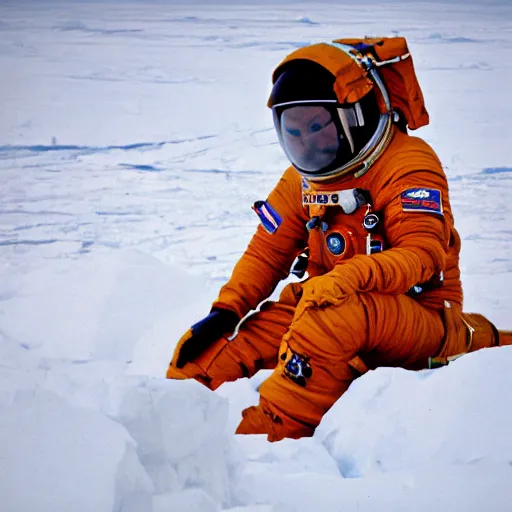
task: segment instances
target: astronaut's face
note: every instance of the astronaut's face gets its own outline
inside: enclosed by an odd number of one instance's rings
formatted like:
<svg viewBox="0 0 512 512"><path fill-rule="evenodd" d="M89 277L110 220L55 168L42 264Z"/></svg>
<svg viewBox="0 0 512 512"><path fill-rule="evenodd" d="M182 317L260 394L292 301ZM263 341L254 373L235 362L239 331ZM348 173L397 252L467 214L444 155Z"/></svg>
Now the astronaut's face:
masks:
<svg viewBox="0 0 512 512"><path fill-rule="evenodd" d="M309 106L296 106L285 109L281 113L279 123L281 143L287 155L293 163L306 170L314 172L328 166L335 160L339 147L339 137L338 130L330 110L323 106L317 105Z"/></svg>

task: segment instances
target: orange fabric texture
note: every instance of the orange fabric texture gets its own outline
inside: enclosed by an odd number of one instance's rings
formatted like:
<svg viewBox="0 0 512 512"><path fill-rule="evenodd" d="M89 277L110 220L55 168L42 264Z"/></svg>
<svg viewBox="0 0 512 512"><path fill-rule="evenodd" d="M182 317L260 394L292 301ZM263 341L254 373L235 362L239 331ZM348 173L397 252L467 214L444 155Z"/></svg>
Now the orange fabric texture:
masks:
<svg viewBox="0 0 512 512"><path fill-rule="evenodd" d="M193 363L188 363L178 375L196 379L212 389L216 389L221 383L252 376L261 369L274 369L273 375L260 386L260 404L242 411L242 420L237 430L238 434L266 434L270 441L277 441L285 437L299 438L312 435L322 417L358 376L380 366L397 366L415 370L426 368L431 355L447 364L449 356L459 355L467 347L467 332L458 307L450 305L439 311L424 307L415 300L404 295L372 293L354 294L342 303L325 309L311 308L298 315L296 308L301 302L302 283L291 283L284 288L278 302L265 301L258 312L249 315L232 341L221 338ZM294 354L301 354L313 370L304 387L289 378L286 368ZM480 325L490 324L481 316ZM168 378L176 378L171 371ZM512 338L506 338L511 344Z"/></svg>
<svg viewBox="0 0 512 512"><path fill-rule="evenodd" d="M192 329L188 329L179 341L175 348L173 356L166 373L166 378L180 380L190 378L194 378L213 389L223 382L212 383L211 379L208 375L208 370L212 363L228 342L226 338L222 337L201 353L201 357L192 362L187 363L183 368L177 368L176 363L179 357L181 348L186 341L192 337Z"/></svg>
<svg viewBox="0 0 512 512"><path fill-rule="evenodd" d="M373 83L366 71L341 49L325 43L321 43L300 48L286 57L275 70L272 81L275 82L281 67L291 61L300 59L311 60L320 64L336 77L334 90L340 103L356 103L373 88ZM429 116L425 106L423 94L415 73L412 57L409 55L406 59L378 67L378 73L386 85L392 107L402 113L405 117L408 127L413 130L429 124ZM346 39L338 39L333 42L351 46L363 43L371 48L365 51L372 54L379 63L409 54L409 50L405 38L401 37L387 38ZM353 50L353 55L360 55L359 51Z"/></svg>
<svg viewBox="0 0 512 512"><path fill-rule="evenodd" d="M405 117L409 128L413 130L429 124L429 116L425 106L423 94L415 73L412 56L395 63L379 67L378 72L385 84L389 95L392 107L402 113ZM361 43L371 46L371 51L380 62L389 60L409 54L407 42L404 37L394 37L390 38L341 39L334 41L352 46Z"/></svg>
<svg viewBox="0 0 512 512"><path fill-rule="evenodd" d="M327 185L309 184L310 191L321 192L360 188L368 190L373 201L372 209L382 215L386 251L369 255L365 251L367 232L360 226L365 206L348 216L338 207L327 207L323 218L329 226L326 231L316 229L309 233L304 227L311 213L302 203L303 180L293 168L288 169L267 199L284 220L272 236L260 227L213 305L230 309L243 316L271 293L279 280L286 276L294 257L307 246L310 252L309 280L305 282L297 308L279 316L290 325L279 333L292 352L308 357L314 373L304 388L283 375L286 361L281 361L272 375L260 388L261 405L246 411L238 432L267 433L270 440L311 435L323 415L359 374L350 361L359 356L368 368L386 365L420 368L426 367L428 358L438 353L444 334L443 314L445 300L461 308L462 294L458 264L460 241L453 225L446 177L434 152L424 141L409 136L397 130L389 147L368 173L357 179L349 177ZM264 339L274 345L280 340L272 326L261 324L258 340L243 337L228 344L231 368L236 368L235 360L243 360L243 367L255 368L250 355ZM442 199L442 213L404 212L400 194L411 188L438 189ZM350 248L337 258L327 250L326 239L333 232L346 233ZM428 290L413 299L405 295L412 286L429 281L441 273L445 276L442 286ZM209 371L214 379L237 378L244 375L243 371L228 376L219 367L228 368L228 363L212 364Z"/></svg>
<svg viewBox="0 0 512 512"><path fill-rule="evenodd" d="M360 66L348 55L340 49L325 43L320 43L300 48L286 57L276 69L273 78L273 82L275 82L280 67L294 60L302 59L315 61L320 64L334 75L336 79L334 90L340 103L348 102L353 103L359 100L373 88L373 83Z"/></svg>
<svg viewBox="0 0 512 512"><path fill-rule="evenodd" d="M313 189L319 191L360 188L368 190L373 200L373 210L382 213L387 250L377 254L368 255L361 252L366 233L354 216L344 214L339 207L327 207L326 218L330 227L325 233L314 229L310 234L304 226L309 219L307 207L302 205L302 183L300 175L293 168L289 168L269 196L268 201L279 213L284 221L272 236L259 227L244 254L235 267L230 280L221 290L214 306L233 310L242 317L262 300L268 297L278 282L288 275L290 266L297 254L307 246L310 250L310 275L326 277L317 280L313 292L308 285L306 300L312 305L320 305L323 301L333 303L354 292L406 293L413 285L427 282L442 271L445 280L442 286L421 294L417 300L423 304L442 309L444 300L462 304L462 292L458 264L460 240L454 226L449 201L446 176L433 150L421 139L411 137L397 130L388 149L375 163L370 172L357 179L349 177L327 185L309 185ZM402 211L401 193L411 188L424 188L438 189L442 197L443 215ZM351 243L352 251L338 258L328 252L325 238L332 232L343 232L348 229L352 232Z"/></svg>
<svg viewBox="0 0 512 512"><path fill-rule="evenodd" d="M441 315L436 311L425 308L407 296L369 293L353 295L342 304L324 309L309 309L299 317L295 316L281 344L279 362L273 373L260 387L260 405L243 418L238 432L249 431L251 422L260 423L262 417L265 424L272 418L272 425L267 430L269 440L274 441L287 437L295 438L312 435L322 417L345 391L360 373L350 362L359 355L369 369L379 366L400 366L413 369L423 367L429 355L439 350L444 332ZM302 386L289 377L287 369L294 354L302 356L311 368L311 375Z"/></svg>
<svg viewBox="0 0 512 512"><path fill-rule="evenodd" d="M512 331L501 331L500 329L499 334L499 345L501 346L508 345L512 345Z"/></svg>
<svg viewBox="0 0 512 512"><path fill-rule="evenodd" d="M298 288L289 285L283 290L279 303L267 302L263 303L258 311L248 316L241 325L235 338L229 342L225 337L221 337L204 352L193 362L188 363L180 370L176 370L172 360L167 373L167 378L184 378L195 378L209 387L215 389L224 382L252 376L261 369L274 369L277 363L278 351L282 338L287 331L294 314L296 304L299 299L300 284Z"/></svg>
<svg viewBox="0 0 512 512"><path fill-rule="evenodd" d="M310 308L298 318L295 306L300 303L300 282L285 287L278 302L265 302L258 313L251 315L242 323L238 335L229 343L222 337L212 348L210 353L200 355L196 362L185 365L182 371L215 389L220 383L254 375L260 368L275 369L272 375L260 386L261 404L245 411L237 433L265 433L272 442L287 437L299 437L311 435L323 415L360 374L381 365L400 366L413 369L426 368L428 357L438 352L443 338L444 330L441 313L422 306L415 300L404 295L390 295L375 293L355 294L338 306L325 309ZM288 377L286 368L294 354L304 356L313 372L303 387ZM197 368L203 368L203 373L198 375Z"/></svg>
<svg viewBox="0 0 512 512"><path fill-rule="evenodd" d="M378 366L397 366L412 369L426 368L433 357L448 358L463 352L492 345L494 327L481 316L462 316L462 294L459 265L460 239L454 227L446 176L435 153L426 142L393 128L391 142L367 172L360 177L344 176L328 183L309 183L292 167L287 169L266 200L281 220L273 235L260 226L212 306L233 311L241 318L260 307L243 321L236 336L230 342L222 336L192 362L177 371L172 360L167 374L168 378L195 378L214 390L224 382L252 376L262 368L275 370L260 388L260 405L245 410L237 433L266 433L270 441L311 435L322 417L359 375ZM336 75L337 97L354 102L368 92L368 79L357 64L341 50L329 45L313 45L293 52L282 64L298 58L315 60ZM413 125L428 122L420 88L416 84L411 61L402 68L396 68L394 95L405 94L404 114ZM309 251L308 280L286 286L277 302L265 301L280 281L288 276L291 264L307 247ZM309 204L303 197L351 194L356 189L365 191L365 200L349 213L337 205ZM381 46L375 41L377 55L384 60L407 49L404 39L395 38ZM375 232L363 228L363 219L370 213L378 214L380 222ZM411 205L403 200L410 192L413 197L435 197L436 201ZM335 252L329 244L333 237L343 241L342 250ZM308 231L306 224L318 215L321 227ZM371 242L382 244L384 251L372 253ZM468 342L469 322L474 329L472 344ZM499 342L510 342L510 334L502 333ZM412 287L421 288L421 294L410 296ZM186 333L178 345L177 351L191 333Z"/></svg>

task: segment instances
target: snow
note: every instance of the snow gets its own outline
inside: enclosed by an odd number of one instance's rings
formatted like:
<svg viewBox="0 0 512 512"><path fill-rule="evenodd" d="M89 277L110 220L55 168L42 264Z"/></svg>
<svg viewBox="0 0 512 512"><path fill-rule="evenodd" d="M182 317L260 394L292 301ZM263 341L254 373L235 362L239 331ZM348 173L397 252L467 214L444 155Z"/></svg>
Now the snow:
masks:
<svg viewBox="0 0 512 512"><path fill-rule="evenodd" d="M18 393L10 406L2 406L0 417L0 429L3 441L0 447L0 492L3 510L13 511L17 510L100 511L120 510L127 511L148 510L151 505L153 487L135 451L135 444L121 424L110 419L103 414L74 406L58 398L55 394L39 389Z"/></svg>
<svg viewBox="0 0 512 512"><path fill-rule="evenodd" d="M316 434L337 462L343 476L358 477L380 472L398 471L413 467L490 463L509 464L512 460L512 441L502 426L511 424L510 411L505 407L496 409L496 404L507 404L509 387L512 383L508 365L512 356L512 347L503 347L497 350L490 349L466 355L460 363L438 371L414 373L396 369L381 368L354 383L352 392L343 397L326 415ZM350 418L350 424L345 421L340 424L341 411ZM456 429L461 418L469 425L464 428ZM362 437L367 441L364 445L356 442ZM403 404L415 404L410 409ZM473 386L476 379L479 387Z"/></svg>
<svg viewBox="0 0 512 512"><path fill-rule="evenodd" d="M512 7L508 1L385 2L209 1L75 1L3 1L0 6L0 51L2 112L0 126L0 501L7 512L41 511L205 512L376 511L508 511L512 500L512 414L510 407L512 348L490 349L466 356L441 369L416 373L383 367L357 380L324 418L313 438L269 444L263 436L233 436L242 409L258 401L257 388L268 372L222 386L214 393L195 382L162 379L175 344L187 327L205 314L257 225L249 205L265 197L286 166L266 105L272 69L292 50L310 42L371 34L407 36L432 122L418 133L433 145L445 165L450 182L452 206L463 245L461 260L466 310L484 313L502 329L510 329L512 274L510 216L512 174L510 62Z"/></svg>

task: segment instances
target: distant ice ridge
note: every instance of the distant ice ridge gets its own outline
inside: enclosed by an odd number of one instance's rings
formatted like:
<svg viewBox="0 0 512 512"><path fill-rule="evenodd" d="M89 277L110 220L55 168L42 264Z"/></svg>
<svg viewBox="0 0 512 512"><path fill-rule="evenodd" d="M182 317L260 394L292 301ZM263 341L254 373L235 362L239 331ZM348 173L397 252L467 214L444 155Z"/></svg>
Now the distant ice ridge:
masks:
<svg viewBox="0 0 512 512"><path fill-rule="evenodd" d="M225 385L215 394L194 381L169 381L162 378L174 345L187 326L207 309L212 293L204 281L141 253L116 251L93 251L68 267L59 262L10 280L5 276L0 305L0 495L3 508L11 512L104 512L289 512L357 510L362 511L507 511L512 500L512 413L510 406L512 347L489 349L466 356L439 370L418 372L383 367L358 379L326 415L313 438L269 444L263 436L233 436L242 408L257 401L257 387L265 374Z"/></svg>

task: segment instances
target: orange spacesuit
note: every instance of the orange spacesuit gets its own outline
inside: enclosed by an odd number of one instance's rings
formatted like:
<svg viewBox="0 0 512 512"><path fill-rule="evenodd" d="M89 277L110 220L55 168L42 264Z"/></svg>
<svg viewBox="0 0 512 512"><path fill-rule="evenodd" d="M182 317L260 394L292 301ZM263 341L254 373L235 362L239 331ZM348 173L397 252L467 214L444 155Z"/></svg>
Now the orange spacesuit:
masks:
<svg viewBox="0 0 512 512"><path fill-rule="evenodd" d="M509 333L500 333L481 315L462 314L462 293L458 263L460 240L454 227L446 176L434 151L422 140L408 135L407 131L428 123L428 116L404 38L339 41L305 47L289 55L273 74L274 87L269 101L281 145L292 163L267 199L253 206L262 222L216 301L208 318L192 327L179 341L167 373L168 378L194 378L214 389L224 382L254 375L261 368L275 370L260 388L260 405L245 410L237 433L266 433L270 441L311 435L323 416L356 377L377 366L398 366L415 370L446 363L450 357L481 348L512 342ZM307 258L308 279L286 285L277 301L266 301L279 281L287 277L295 260L294 274ZM259 309L245 318L232 338L236 323L259 305Z"/></svg>

